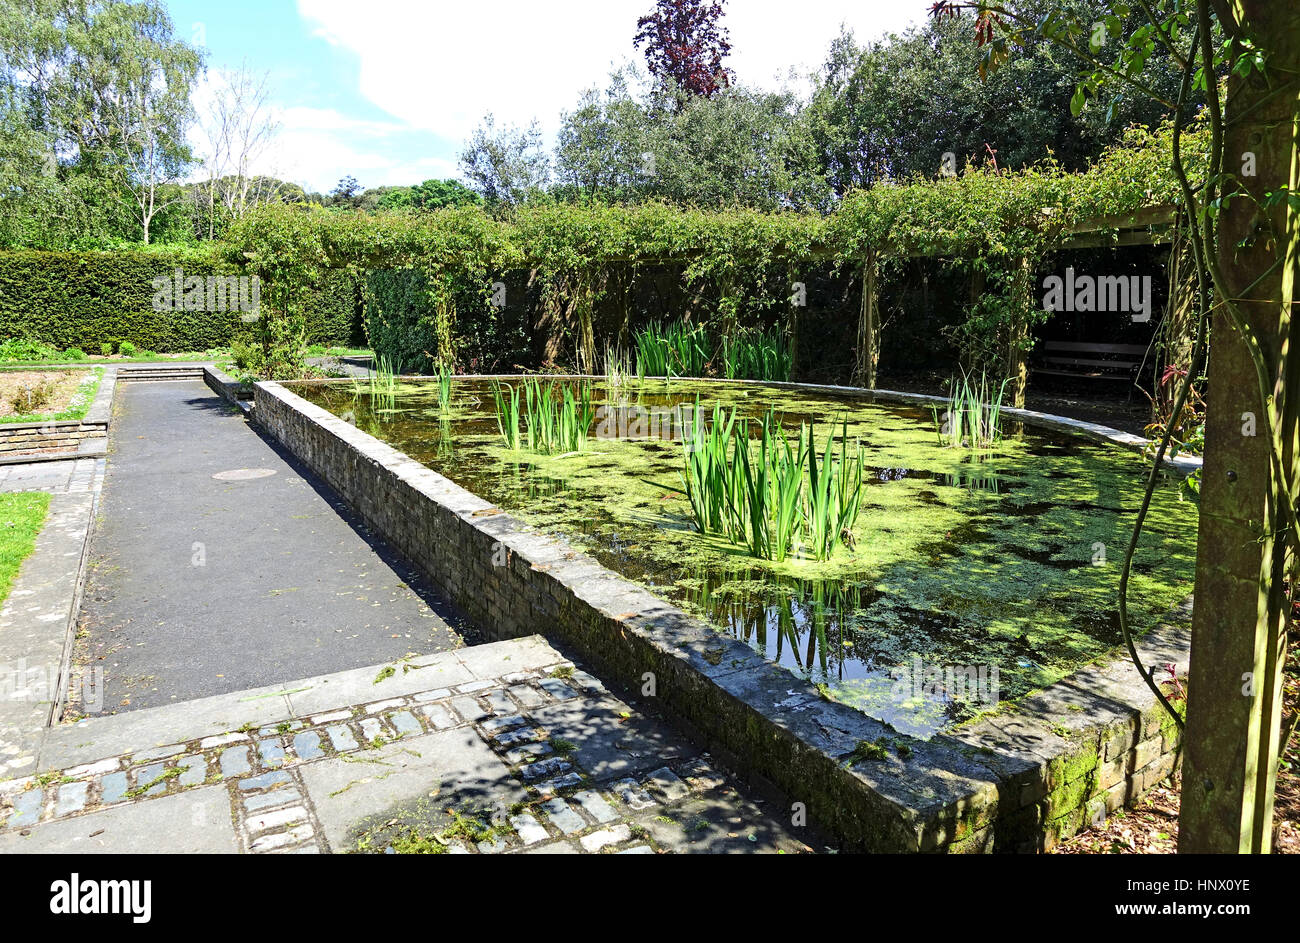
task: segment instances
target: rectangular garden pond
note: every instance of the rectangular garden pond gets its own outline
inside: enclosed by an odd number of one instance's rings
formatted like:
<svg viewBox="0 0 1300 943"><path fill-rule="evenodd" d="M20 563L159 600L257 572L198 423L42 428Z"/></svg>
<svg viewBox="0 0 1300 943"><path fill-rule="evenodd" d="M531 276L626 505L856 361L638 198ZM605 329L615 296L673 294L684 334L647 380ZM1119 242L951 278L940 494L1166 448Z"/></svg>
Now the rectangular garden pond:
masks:
<svg viewBox="0 0 1300 943"><path fill-rule="evenodd" d="M591 388L589 433L580 448L540 451L506 441L497 418L495 380L458 377L445 404L436 381L404 381L385 391L348 381L258 386L255 414L491 633L552 632L631 688L654 694L659 705L739 765L765 778L857 847L884 850L1039 849L1074 831L1087 816L1120 805L1173 769L1176 729L1162 720L1131 664L1120 658L1114 587L1146 473L1138 455L1082 438L1018 427L990 454L942 443L931 409L847 391L702 381L628 381L613 392L597 381ZM710 427L715 405L737 416L757 450L763 421L792 441L808 433L858 511L832 537L795 533L783 552L760 555L724 527L700 532L699 513L683 488L693 427ZM1149 662L1185 662L1185 631L1165 624L1191 590L1197 514L1172 478L1157 489L1130 585L1130 616Z"/></svg>

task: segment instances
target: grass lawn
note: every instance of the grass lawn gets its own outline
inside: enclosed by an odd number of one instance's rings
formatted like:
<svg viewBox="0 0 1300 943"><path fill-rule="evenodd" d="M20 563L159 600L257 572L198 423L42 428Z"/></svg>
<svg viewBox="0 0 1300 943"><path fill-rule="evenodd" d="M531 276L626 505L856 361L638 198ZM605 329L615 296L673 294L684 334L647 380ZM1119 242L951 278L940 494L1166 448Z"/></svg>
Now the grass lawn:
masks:
<svg viewBox="0 0 1300 943"><path fill-rule="evenodd" d="M34 548L36 538L45 521L50 499L48 494L39 492L0 493L0 603L6 598L22 563L31 553Z"/></svg>

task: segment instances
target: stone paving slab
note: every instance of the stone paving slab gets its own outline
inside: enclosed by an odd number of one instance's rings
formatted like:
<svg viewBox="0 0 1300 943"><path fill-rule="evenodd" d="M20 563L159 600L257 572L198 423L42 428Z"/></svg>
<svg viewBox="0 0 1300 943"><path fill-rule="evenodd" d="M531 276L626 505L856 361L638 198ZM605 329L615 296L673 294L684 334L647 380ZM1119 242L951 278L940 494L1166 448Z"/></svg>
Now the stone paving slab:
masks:
<svg viewBox="0 0 1300 943"><path fill-rule="evenodd" d="M45 491L53 494L72 493L78 494L98 493L102 485L106 467L105 458L74 458L70 457L62 460L5 465L0 466L0 492L33 491Z"/></svg>
<svg viewBox="0 0 1300 943"><path fill-rule="evenodd" d="M95 504L93 494L64 492L52 495L45 523L0 612L0 778L30 771L35 766L43 729L51 720L69 646L82 565Z"/></svg>
<svg viewBox="0 0 1300 943"><path fill-rule="evenodd" d="M316 713L384 697L464 684L479 679L461 661L459 650L397 661L381 666L370 666L332 674L315 680L309 686L296 683L282 686L286 691L291 710L298 715Z"/></svg>
<svg viewBox="0 0 1300 943"><path fill-rule="evenodd" d="M818 833L765 806L701 751L655 719L622 701L538 636L436 655L425 661L455 663L469 679L437 688L438 676L420 668L388 674L384 665L118 716L94 717L49 731L38 774L0 781L0 851L92 850L278 853L442 851L457 853L652 853L668 851L804 851L823 846ZM296 690L330 690L329 708L313 713L295 708ZM707 819L714 823L709 837L673 834L667 822ZM473 650L473 677L460 661ZM195 833L158 838L159 830ZM342 707L336 699L345 692L355 699ZM368 675L369 691L356 681Z"/></svg>
<svg viewBox="0 0 1300 943"><path fill-rule="evenodd" d="M346 849L361 819L383 813L399 803L434 803L442 792L453 789L457 801L472 804L503 803L506 807L522 801L528 796L524 786L511 778L509 767L473 729L466 727L397 740L379 749L356 754L351 762L335 761L312 764L304 768L303 779L331 847Z"/></svg>
<svg viewBox="0 0 1300 943"><path fill-rule="evenodd" d="M239 851L235 829L230 820L230 802L221 787L211 786L155 800L123 806L115 809L54 821L29 829L0 829L0 854L43 853L92 854L227 854Z"/></svg>
<svg viewBox="0 0 1300 943"><path fill-rule="evenodd" d="M642 716L620 716L627 713L627 705L609 696L597 698L571 698L530 711L530 717L553 737L574 745L573 758L597 781L621 778L659 768L669 761L682 759L695 754L689 745L667 727Z"/></svg>

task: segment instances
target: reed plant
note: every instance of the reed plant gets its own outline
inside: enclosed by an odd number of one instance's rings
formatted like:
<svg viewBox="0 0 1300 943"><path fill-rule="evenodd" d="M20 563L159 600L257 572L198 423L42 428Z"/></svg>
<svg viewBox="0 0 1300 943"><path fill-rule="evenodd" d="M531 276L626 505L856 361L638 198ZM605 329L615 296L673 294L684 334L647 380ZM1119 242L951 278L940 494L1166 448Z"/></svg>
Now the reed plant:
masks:
<svg viewBox="0 0 1300 943"><path fill-rule="evenodd" d="M982 374L976 380L964 373L959 379L954 378L946 408L941 415L938 406L931 407L940 444L952 448L962 448L977 452L997 450L1002 440L1001 416L1004 396L1009 380L997 385Z"/></svg>
<svg viewBox="0 0 1300 943"><path fill-rule="evenodd" d="M743 332L722 338L720 354L723 376L729 379L743 379L765 381L771 380L784 382L790 380L792 365L792 352L786 336L778 329L765 332Z"/></svg>
<svg viewBox="0 0 1300 943"><path fill-rule="evenodd" d="M446 364L440 361L438 365L437 380L438 412L445 417L451 410L452 394L452 371Z"/></svg>
<svg viewBox="0 0 1300 943"><path fill-rule="evenodd" d="M693 325L681 320L667 323L653 322L635 335L638 376L689 377L703 376L710 358L711 344L707 329L702 325Z"/></svg>
<svg viewBox="0 0 1300 943"><path fill-rule="evenodd" d="M546 383L535 377L529 377L519 387L493 382L492 393L499 432L505 448L515 451L523 449L545 455L577 454L586 450L595 413L591 385L585 382L579 384L576 390L568 386L561 388L554 382Z"/></svg>
<svg viewBox="0 0 1300 943"><path fill-rule="evenodd" d="M834 431L828 436L820 458L817 453L815 433L811 423L806 427L807 435L805 450L807 457L808 485L804 509L804 519L810 551L817 560L827 560L845 540L852 541L851 532L859 513L864 464L860 447L856 447L852 458L847 454L847 425L845 421L840 438L840 451L837 459L834 450Z"/></svg>
<svg viewBox="0 0 1300 943"><path fill-rule="evenodd" d="M733 432L736 422L736 412L734 408L727 414L718 406L714 407L710 423L704 421L697 396L688 434L683 441L685 468L682 476L683 492L687 497L697 529L702 533L728 533L733 529L726 519L734 504L731 495L735 488L733 463L730 457L733 448Z"/></svg>
<svg viewBox="0 0 1300 943"><path fill-rule="evenodd" d="M607 391L612 395L625 391L631 384L632 373L631 358L627 352L607 345L604 352L605 380Z"/></svg>
<svg viewBox="0 0 1300 943"><path fill-rule="evenodd" d="M521 412L520 405L520 389L514 386L504 385L497 381L493 381L492 390L498 427L504 447L513 451L519 451L522 444L520 429Z"/></svg>
<svg viewBox="0 0 1300 943"><path fill-rule="evenodd" d="M398 377L401 375L402 363L401 359L382 354L378 354L375 360L375 364L368 377L368 391L378 409L391 409L395 407Z"/></svg>
<svg viewBox="0 0 1300 943"><path fill-rule="evenodd" d="M759 420L749 420L715 406L708 422L696 402L695 421L684 443L684 470L680 492L688 499L694 524L701 533L722 535L755 557L781 562L794 552L805 552L818 560L827 560L842 546L852 543L852 532L859 515L865 464L858 444L849 452L846 421L841 427L837 452L833 430L819 454L814 426L801 426L797 436L787 436L772 410Z"/></svg>

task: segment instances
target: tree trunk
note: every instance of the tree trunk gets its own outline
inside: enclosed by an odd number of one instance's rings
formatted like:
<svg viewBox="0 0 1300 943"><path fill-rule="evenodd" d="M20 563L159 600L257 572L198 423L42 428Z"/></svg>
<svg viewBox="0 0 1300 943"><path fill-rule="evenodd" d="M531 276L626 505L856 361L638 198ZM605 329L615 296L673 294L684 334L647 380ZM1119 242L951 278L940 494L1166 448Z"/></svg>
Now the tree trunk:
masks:
<svg viewBox="0 0 1300 943"><path fill-rule="evenodd" d="M1216 308L1209 388L1178 851L1196 853L1269 852L1281 709L1281 675L1285 645L1285 534L1276 514L1280 502L1291 501L1270 476L1270 454L1254 366L1247 345L1221 309ZM1218 219L1217 254L1227 290L1260 343L1273 398L1269 416L1288 475L1294 467L1300 402L1300 360L1288 355L1300 338L1292 317L1300 220L1286 203L1260 210L1266 191L1298 187L1296 133L1300 102L1294 77L1300 70L1300 19L1292 5L1269 0L1237 0L1232 9L1266 51L1271 80L1231 78L1227 95L1224 147L1226 173L1235 174L1254 199L1227 200ZM1255 176L1242 173L1247 154L1254 154ZM1269 239L1264 214L1269 214L1279 242ZM1258 434L1252 436L1247 414L1258 416ZM1282 253L1283 264L1270 272Z"/></svg>

